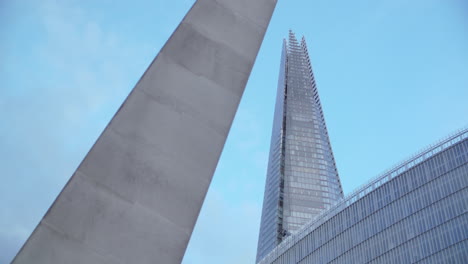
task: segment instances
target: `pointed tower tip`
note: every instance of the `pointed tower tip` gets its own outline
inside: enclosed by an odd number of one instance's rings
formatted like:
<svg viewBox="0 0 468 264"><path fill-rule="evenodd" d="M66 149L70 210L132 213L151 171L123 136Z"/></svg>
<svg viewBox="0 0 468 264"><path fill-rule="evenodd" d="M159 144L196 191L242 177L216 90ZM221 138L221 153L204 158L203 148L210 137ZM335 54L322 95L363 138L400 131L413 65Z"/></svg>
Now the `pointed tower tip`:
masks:
<svg viewBox="0 0 468 264"><path fill-rule="evenodd" d="M296 34L290 29L289 32L289 42L297 42Z"/></svg>

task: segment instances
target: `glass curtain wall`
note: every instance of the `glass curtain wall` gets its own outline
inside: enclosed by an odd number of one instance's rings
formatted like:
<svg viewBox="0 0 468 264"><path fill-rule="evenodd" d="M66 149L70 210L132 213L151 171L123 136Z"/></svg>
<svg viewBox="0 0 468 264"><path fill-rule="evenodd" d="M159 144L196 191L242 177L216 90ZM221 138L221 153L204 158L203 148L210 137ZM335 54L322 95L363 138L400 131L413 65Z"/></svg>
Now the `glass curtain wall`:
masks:
<svg viewBox="0 0 468 264"><path fill-rule="evenodd" d="M289 32L289 41L284 40L281 62L276 105L275 110L265 191L257 254L257 262L280 243L284 238L298 230L301 226L344 197L336 166L312 69L305 39L299 43L294 33Z"/></svg>

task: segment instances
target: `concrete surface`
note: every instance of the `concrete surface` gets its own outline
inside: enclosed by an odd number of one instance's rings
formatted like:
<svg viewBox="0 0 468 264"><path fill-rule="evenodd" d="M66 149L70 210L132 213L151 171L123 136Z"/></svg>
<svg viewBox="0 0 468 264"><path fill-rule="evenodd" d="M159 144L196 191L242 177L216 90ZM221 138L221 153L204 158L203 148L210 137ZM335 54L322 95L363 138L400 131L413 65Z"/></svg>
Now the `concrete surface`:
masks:
<svg viewBox="0 0 468 264"><path fill-rule="evenodd" d="M181 262L250 73L275 6L277 0L199 0L193 6L116 114L14 260L14 264L27 263L177 263Z"/></svg>

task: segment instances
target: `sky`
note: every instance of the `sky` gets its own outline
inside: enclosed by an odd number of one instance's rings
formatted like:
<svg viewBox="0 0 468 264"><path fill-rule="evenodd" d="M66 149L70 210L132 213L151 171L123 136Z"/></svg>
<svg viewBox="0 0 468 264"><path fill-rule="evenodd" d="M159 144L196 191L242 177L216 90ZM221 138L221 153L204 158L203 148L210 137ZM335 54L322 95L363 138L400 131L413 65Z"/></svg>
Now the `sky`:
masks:
<svg viewBox="0 0 468 264"><path fill-rule="evenodd" d="M340 177L346 194L428 145L468 125L468 3L464 0L354 0L279 0L269 28L258 56L187 250L183 263L253 263L255 259L282 42L290 29L307 39L312 64ZM96 0L0 0L0 263L9 263L35 227L125 98L191 6L195 1L135 0L131 5L126 1Z"/></svg>

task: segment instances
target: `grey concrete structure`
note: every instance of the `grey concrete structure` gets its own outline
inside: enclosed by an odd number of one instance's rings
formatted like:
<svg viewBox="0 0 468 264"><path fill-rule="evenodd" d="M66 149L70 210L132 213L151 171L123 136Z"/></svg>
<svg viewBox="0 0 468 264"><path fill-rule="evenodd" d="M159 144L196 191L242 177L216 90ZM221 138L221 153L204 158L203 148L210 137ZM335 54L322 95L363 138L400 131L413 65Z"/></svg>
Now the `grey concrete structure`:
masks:
<svg viewBox="0 0 468 264"><path fill-rule="evenodd" d="M147 70L85 158L14 260L14 264L25 263L180 263L182 259L232 122L277 0L199 0L194 5Z"/></svg>

